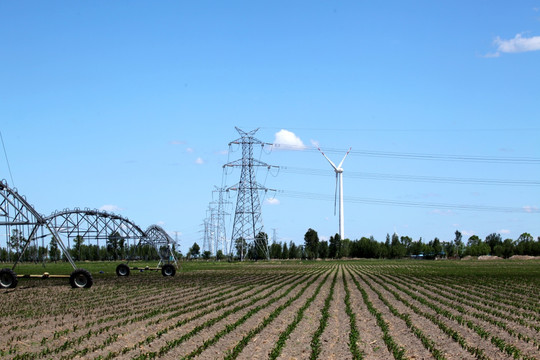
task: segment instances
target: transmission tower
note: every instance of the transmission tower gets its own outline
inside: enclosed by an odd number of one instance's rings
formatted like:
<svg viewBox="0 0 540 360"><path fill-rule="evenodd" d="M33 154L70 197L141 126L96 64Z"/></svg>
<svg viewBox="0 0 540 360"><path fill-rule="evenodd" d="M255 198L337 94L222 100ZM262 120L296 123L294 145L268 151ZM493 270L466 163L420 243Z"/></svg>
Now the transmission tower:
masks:
<svg viewBox="0 0 540 360"><path fill-rule="evenodd" d="M259 130L257 129L247 132L235 127L241 137L229 143L229 146L233 144L241 145L242 151L242 158L224 165L223 167L241 167L240 181L226 190L237 190L237 200L230 246L230 253L232 254L235 241L239 239L243 239L247 242L254 241L263 228L261 213L261 206L259 196L259 191L267 192L269 189L256 182L256 169L259 167L265 167L269 169L277 166L272 166L253 158L254 145L259 145L262 147L272 144L262 142L253 136ZM269 259L268 245L266 240L266 244L255 242L256 246L260 249L267 259ZM240 253L241 260L243 260L244 250L242 249Z"/></svg>
<svg viewBox="0 0 540 360"><path fill-rule="evenodd" d="M212 203L216 203L217 207L215 215L215 229L214 233L215 237L215 242L216 256L218 249L222 251L224 255L229 255L230 248L227 243L226 231L225 220L225 216L231 215L225 211L225 206L228 204L232 204L228 201L225 201L223 195L227 190L225 187L221 188L215 187L214 193L218 193L218 198L217 203L215 201Z"/></svg>
<svg viewBox="0 0 540 360"><path fill-rule="evenodd" d="M213 234L211 222L211 217L208 217L208 213L207 216L204 220L202 226L203 224L203 242L202 251L208 251L212 252L212 242Z"/></svg>

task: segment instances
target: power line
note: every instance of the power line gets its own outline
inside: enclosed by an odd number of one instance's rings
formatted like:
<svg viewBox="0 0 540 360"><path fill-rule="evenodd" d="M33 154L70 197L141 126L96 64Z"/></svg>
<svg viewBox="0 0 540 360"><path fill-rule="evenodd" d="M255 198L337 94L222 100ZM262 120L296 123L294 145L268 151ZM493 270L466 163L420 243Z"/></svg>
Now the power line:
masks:
<svg viewBox="0 0 540 360"><path fill-rule="evenodd" d="M381 173L357 172L351 172L347 171L347 178L354 178L378 180L399 181L419 182L442 183L472 184L483 185L525 186L540 186L540 181L536 180L495 179L444 177L428 176ZM281 166L279 171L287 173L314 176L330 176L327 171L320 169L307 168L297 167Z"/></svg>
<svg viewBox="0 0 540 360"><path fill-rule="evenodd" d="M426 202L405 201L386 199L368 198L347 196L345 198L348 203L355 203L379 205L426 208L447 209L475 211L501 212L508 213L540 213L540 209L535 207L521 208L517 207L495 206L481 205L459 204L432 203ZM313 200L334 201L333 195L304 192L297 191L281 190L280 195L285 197L306 199Z"/></svg>
<svg viewBox="0 0 540 360"><path fill-rule="evenodd" d="M540 164L540 158L534 157L505 157L485 156L463 155L424 153L416 153L394 152L383 151L361 150L355 150L351 151L351 156L358 156L382 158L391 158L413 160L447 161L494 163L519 164ZM278 149L282 148L287 150L306 151L314 152L318 151L317 147L305 146L299 146L284 144L273 144L274 148ZM324 150L329 153L341 153L343 149L332 148Z"/></svg>
<svg viewBox="0 0 540 360"><path fill-rule="evenodd" d="M450 132L523 132L540 131L540 127L535 127L519 128L515 127L499 128L437 128L439 129L431 128L358 128L320 128L298 127L285 127L289 130L300 131L298 130L307 131L338 132L418 132L422 133L431 132L441 132L445 133ZM273 130L284 129L284 127L261 127L261 129Z"/></svg>

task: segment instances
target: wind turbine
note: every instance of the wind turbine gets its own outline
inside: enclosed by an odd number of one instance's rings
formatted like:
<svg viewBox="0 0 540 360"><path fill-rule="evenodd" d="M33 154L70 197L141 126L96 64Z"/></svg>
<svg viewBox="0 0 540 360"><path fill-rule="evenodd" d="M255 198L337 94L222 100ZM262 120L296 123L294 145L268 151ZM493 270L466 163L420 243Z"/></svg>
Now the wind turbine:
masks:
<svg viewBox="0 0 540 360"><path fill-rule="evenodd" d="M344 170L343 171L342 165L345 159L351 150L353 148L349 148L349 149L337 167L324 153L319 147L318 149L321 153L332 166L336 174L336 188L334 208L334 214L335 216L336 200L338 188L338 182L339 184L339 234L341 239L344 240L344 217L343 194L343 179L342 175Z"/></svg>

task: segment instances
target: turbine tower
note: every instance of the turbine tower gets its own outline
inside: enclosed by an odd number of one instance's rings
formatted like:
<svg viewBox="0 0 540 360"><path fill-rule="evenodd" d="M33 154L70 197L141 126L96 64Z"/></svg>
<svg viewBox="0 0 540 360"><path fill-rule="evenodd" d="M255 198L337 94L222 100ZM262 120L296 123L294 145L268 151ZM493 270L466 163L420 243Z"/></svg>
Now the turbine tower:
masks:
<svg viewBox="0 0 540 360"><path fill-rule="evenodd" d="M344 240L344 215L343 192L343 171L342 165L345 159L351 150L353 148L349 148L349 149L337 167L324 153L319 147L318 149L321 153L332 166L336 174L336 190L334 208L334 214L335 216L336 200L338 188L339 183L339 234L341 239Z"/></svg>

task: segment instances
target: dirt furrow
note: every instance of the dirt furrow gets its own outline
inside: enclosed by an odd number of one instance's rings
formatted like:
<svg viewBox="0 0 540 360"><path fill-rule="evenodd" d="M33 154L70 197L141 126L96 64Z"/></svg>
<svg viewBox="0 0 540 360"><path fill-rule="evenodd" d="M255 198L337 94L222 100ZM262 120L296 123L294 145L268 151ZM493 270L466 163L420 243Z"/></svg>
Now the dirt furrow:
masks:
<svg viewBox="0 0 540 360"><path fill-rule="evenodd" d="M327 282L329 277L325 277L333 270L327 270L297 299L279 315L277 319L276 319L255 337L250 341L249 345L245 347L238 357L238 359L246 360L253 359L265 359L267 358L277 342L280 335L294 319L298 311L314 293L321 282Z"/></svg>
<svg viewBox="0 0 540 360"><path fill-rule="evenodd" d="M383 334L375 319L370 313L367 307L364 303L361 294L354 285L349 271L345 271L348 283L353 285L349 285L351 293L351 304L356 314L356 322L359 333L359 340L358 345L361 352L366 360L393 359L392 355L388 350L383 340Z"/></svg>
<svg viewBox="0 0 540 360"><path fill-rule="evenodd" d="M423 311L436 317L443 321L447 326L464 337L467 343L472 346L477 347L483 351L488 358L501 359L510 359L513 357L507 356L499 351L499 349L488 340L481 337L473 330L467 327L465 324L461 325L454 321L436 313L434 310L414 299L404 292L397 288L391 282L386 284L390 286L405 299L419 308ZM441 304L436 304L441 308L442 308ZM417 297L421 294L415 293Z"/></svg>
<svg viewBox="0 0 540 360"><path fill-rule="evenodd" d="M467 359L474 359L475 357L464 349L456 342L442 331L439 327L428 319L415 313L413 310L400 301L395 298L395 296L386 290L379 284L374 281L371 281L371 285L384 296L385 299L395 308L401 313L407 314L414 325L418 328L434 342L437 349L439 349L448 360ZM374 277L379 281L384 280Z"/></svg>
<svg viewBox="0 0 540 360"><path fill-rule="evenodd" d="M330 306L328 323L321 337L321 341L322 345L319 359L352 359L352 355L348 345L349 341L350 325L349 317L345 311L344 299L345 297L345 291L342 279L343 273L341 265L338 270L338 277L335 285L333 298Z"/></svg>
<svg viewBox="0 0 540 360"><path fill-rule="evenodd" d="M323 285L318 295L304 313L303 319L298 324L296 328L291 333L285 344L285 345L278 359L309 359L311 352L310 342L313 335L318 328L321 315L321 309L323 308L325 300L329 292L332 280L333 274L331 274Z"/></svg>
<svg viewBox="0 0 540 360"><path fill-rule="evenodd" d="M281 283L277 283L266 290L261 292L261 290L256 288L240 296L244 300L235 301L231 298L226 301L232 303L228 306L219 307L219 304L215 304L219 309L176 327L175 324L184 320L189 319L198 314L205 311L205 309L201 309L196 312L182 315L159 324L159 329L170 329L161 336L155 338L126 353L129 356L136 356L141 353L150 352L157 352L162 347L166 345L168 341L172 341L181 337L207 321L225 313L227 311L243 304L247 306L237 314L243 314L253 307L266 300L260 300L254 304L248 305L252 298L260 296L271 296L277 293L284 291L281 287ZM147 338L147 334L157 333L155 327L145 328L139 329L128 335L134 339L131 343L137 343ZM293 284L300 282L302 278L299 278L293 281ZM222 323L230 318L231 315L217 323Z"/></svg>
<svg viewBox="0 0 540 360"><path fill-rule="evenodd" d="M231 331L222 336L217 343L209 345L198 358L204 359L209 357L212 358L221 358L228 352L252 329L258 326L261 321L279 306L286 302L289 298L293 297L300 292L304 284L309 281L310 276L305 276L301 281L295 283L296 286L287 294L268 306L264 306L268 301L278 298L287 291L290 287L280 289L270 293L262 300L256 304L264 307L246 319L247 320ZM169 355L173 358L183 357L194 351L206 341L213 339L219 332L224 330L228 325L233 324L245 315L249 311L240 311L233 314L222 321L189 339L180 347L175 348Z"/></svg>
<svg viewBox="0 0 540 360"><path fill-rule="evenodd" d="M396 343L405 349L405 356L409 358L420 359L426 359L433 358L429 351L425 348L420 340L415 336L411 332L404 321L398 317L394 316L386 306L379 298L376 293L373 292L368 285L360 276L356 276L356 278L368 295L370 300L377 309L382 313L385 320L388 324L390 333Z"/></svg>

